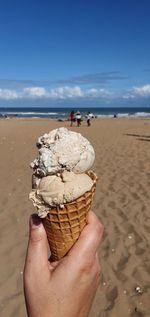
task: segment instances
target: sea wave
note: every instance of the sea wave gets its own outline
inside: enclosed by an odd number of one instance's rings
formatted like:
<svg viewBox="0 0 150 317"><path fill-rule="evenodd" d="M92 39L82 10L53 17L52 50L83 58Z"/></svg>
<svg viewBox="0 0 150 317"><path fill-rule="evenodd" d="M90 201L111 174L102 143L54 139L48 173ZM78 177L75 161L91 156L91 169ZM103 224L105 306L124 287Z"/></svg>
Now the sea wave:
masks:
<svg viewBox="0 0 150 317"><path fill-rule="evenodd" d="M33 118L41 118L62 119L64 120L68 118L69 118L69 114L68 110L62 109L57 111L57 109L55 112L55 109L51 111L34 111L32 110L28 111L24 111L24 109L20 110L16 109L13 111L7 109L7 111L3 109L0 109L0 117L8 117ZM144 111L139 111L131 109L131 111L127 109L124 113L120 108L120 111L116 111L119 109L110 109L110 112L105 109L100 109L96 110L96 108L93 112L93 116L97 118L112 118L116 117L121 118L150 118L150 112ZM81 113L83 115L83 119L85 120L85 116L87 112L82 110Z"/></svg>
<svg viewBox="0 0 150 317"><path fill-rule="evenodd" d="M95 114L95 117L98 118L112 118L115 116L111 114Z"/></svg>
<svg viewBox="0 0 150 317"><path fill-rule="evenodd" d="M136 117L150 117L150 113L142 112L137 112L133 115Z"/></svg>
<svg viewBox="0 0 150 317"><path fill-rule="evenodd" d="M121 118L139 118L137 117L141 118L139 117L144 118L148 118L150 117L150 113L146 112L138 112L134 113L124 113L108 114L97 114L96 117L99 118L112 118L116 117Z"/></svg>
<svg viewBox="0 0 150 317"><path fill-rule="evenodd" d="M124 117L128 117L129 115L129 113L117 113L115 114L99 114L95 116L98 118L109 118L120 117L118 118Z"/></svg>
<svg viewBox="0 0 150 317"><path fill-rule="evenodd" d="M117 114L119 118L120 116L120 118L123 117L129 117L129 113L119 113Z"/></svg>
<svg viewBox="0 0 150 317"><path fill-rule="evenodd" d="M5 114L16 115L58 115L58 112L23 112L17 111L19 112L15 111L17 112L12 112L8 111L10 112L5 111L4 113L4 111L1 113Z"/></svg>

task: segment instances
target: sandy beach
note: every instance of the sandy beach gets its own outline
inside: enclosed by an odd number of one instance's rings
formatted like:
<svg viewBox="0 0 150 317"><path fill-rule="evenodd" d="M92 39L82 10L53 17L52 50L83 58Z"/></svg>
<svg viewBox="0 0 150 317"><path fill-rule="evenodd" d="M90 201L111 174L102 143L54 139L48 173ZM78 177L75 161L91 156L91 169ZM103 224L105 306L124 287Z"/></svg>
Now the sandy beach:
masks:
<svg viewBox="0 0 150 317"><path fill-rule="evenodd" d="M72 130L80 132L91 141L96 152L96 157L94 168L99 178L93 206L93 210L101 220L105 229L102 243L99 252L102 270L101 280L89 317L150 317L150 199L150 119L129 119L94 119L90 128L84 124L79 128L73 126ZM31 171L29 167L30 162L37 156L37 150L35 144L38 136L55 128L62 126L68 127L69 123L60 122L46 119L0 119L0 140L1 152L0 169L1 189L0 212L1 219L0 224L0 239L1 243L0 252L1 263L0 268L0 317L26 317L22 283L22 276L28 237L28 223L29 215L35 211L28 199L28 194L31 188Z"/></svg>

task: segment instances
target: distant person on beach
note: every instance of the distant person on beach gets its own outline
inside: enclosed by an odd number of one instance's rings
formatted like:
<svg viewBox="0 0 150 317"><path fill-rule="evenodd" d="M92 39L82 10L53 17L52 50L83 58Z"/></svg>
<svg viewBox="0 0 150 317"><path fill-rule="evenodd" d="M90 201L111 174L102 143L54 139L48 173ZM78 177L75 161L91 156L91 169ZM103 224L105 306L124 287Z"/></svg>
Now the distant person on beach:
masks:
<svg viewBox="0 0 150 317"><path fill-rule="evenodd" d="M100 266L97 253L97 250L102 239L103 227L96 215L90 211L87 220L87 224L83 230L79 238L66 256L59 261L53 262L48 261L47 240L46 233L41 220L37 215L32 215L30 222L30 226L29 239L24 271L24 290L27 312L28 317L51 317L55 316L66 317L87 317L93 301L99 283L100 275Z"/></svg>
<svg viewBox="0 0 150 317"><path fill-rule="evenodd" d="M75 118L74 111L71 111L70 116L70 123L71 121L70 126L73 126L73 124L75 120Z"/></svg>
<svg viewBox="0 0 150 317"><path fill-rule="evenodd" d="M81 124L81 115L80 111L77 111L76 116L77 126L79 127Z"/></svg>
<svg viewBox="0 0 150 317"><path fill-rule="evenodd" d="M90 126L91 124L91 113L89 111L86 116L87 121L87 125Z"/></svg>

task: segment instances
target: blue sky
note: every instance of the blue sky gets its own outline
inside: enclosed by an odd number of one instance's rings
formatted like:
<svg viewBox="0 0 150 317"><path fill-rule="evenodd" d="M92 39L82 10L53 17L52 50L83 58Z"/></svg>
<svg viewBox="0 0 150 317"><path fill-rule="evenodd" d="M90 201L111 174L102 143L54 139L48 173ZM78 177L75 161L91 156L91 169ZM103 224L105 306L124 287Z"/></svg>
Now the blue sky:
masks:
<svg viewBox="0 0 150 317"><path fill-rule="evenodd" d="M150 106L150 43L149 39L150 33L150 0L121 0L89 1L77 0L37 1L33 0L19 1L2 0L0 10L0 106L92 106Z"/></svg>

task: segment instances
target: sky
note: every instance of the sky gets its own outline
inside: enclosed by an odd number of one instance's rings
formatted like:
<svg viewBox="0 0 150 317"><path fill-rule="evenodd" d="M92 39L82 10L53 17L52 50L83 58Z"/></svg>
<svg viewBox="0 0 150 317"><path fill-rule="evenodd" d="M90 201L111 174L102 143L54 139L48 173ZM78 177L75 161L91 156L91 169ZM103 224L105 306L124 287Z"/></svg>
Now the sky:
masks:
<svg viewBox="0 0 150 317"><path fill-rule="evenodd" d="M53 1L49 0L38 1L32 0L21 1L15 0L1 0L0 13L0 107L22 106L59 107L88 106L93 107L128 106L150 106L150 0L145 0L78 0L57 0Z"/></svg>

